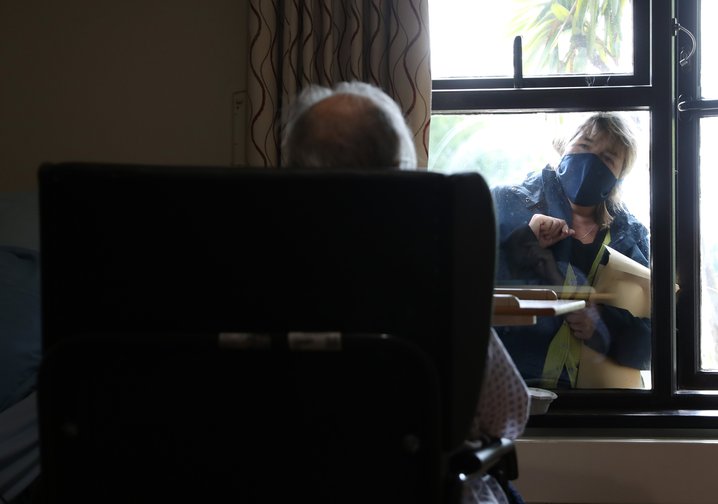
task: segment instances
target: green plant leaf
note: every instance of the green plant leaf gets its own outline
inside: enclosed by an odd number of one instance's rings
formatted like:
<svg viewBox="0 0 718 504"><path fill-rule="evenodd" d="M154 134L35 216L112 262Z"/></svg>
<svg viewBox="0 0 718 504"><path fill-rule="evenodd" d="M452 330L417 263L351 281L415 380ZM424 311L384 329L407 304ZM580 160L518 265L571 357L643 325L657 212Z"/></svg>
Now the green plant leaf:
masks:
<svg viewBox="0 0 718 504"><path fill-rule="evenodd" d="M570 16L570 11L563 6L554 2L550 7L551 11L556 18L562 22L563 22Z"/></svg>

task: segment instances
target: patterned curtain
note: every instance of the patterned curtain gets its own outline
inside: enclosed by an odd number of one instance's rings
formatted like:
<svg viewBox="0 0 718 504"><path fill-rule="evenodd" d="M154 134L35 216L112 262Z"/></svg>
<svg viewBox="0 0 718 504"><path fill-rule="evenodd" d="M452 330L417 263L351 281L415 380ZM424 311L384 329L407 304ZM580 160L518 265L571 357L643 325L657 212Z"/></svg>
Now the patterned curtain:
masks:
<svg viewBox="0 0 718 504"><path fill-rule="evenodd" d="M431 81L429 58L428 0L250 0L248 22L249 45L248 92L249 97L247 163L254 166L268 166L280 164L280 142L283 113L296 94L309 83L331 86L340 81L360 80L374 84L382 88L399 103L413 132L420 167L427 167L430 114L431 110Z"/></svg>

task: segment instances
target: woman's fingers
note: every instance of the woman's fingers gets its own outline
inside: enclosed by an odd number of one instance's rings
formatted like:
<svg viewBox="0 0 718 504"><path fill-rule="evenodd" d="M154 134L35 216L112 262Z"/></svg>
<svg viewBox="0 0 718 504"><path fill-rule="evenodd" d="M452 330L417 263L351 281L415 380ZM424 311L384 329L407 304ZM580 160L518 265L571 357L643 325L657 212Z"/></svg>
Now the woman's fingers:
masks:
<svg viewBox="0 0 718 504"><path fill-rule="evenodd" d="M537 229L535 231L541 247L546 247L550 246L574 234L574 232L567 224L564 220L552 217L542 215L536 219Z"/></svg>
<svg viewBox="0 0 718 504"><path fill-rule="evenodd" d="M587 340L592 337L596 326L594 319L597 315L594 308L590 307L585 309L570 313L565 316L565 320L568 325L572 335L577 338L583 340Z"/></svg>

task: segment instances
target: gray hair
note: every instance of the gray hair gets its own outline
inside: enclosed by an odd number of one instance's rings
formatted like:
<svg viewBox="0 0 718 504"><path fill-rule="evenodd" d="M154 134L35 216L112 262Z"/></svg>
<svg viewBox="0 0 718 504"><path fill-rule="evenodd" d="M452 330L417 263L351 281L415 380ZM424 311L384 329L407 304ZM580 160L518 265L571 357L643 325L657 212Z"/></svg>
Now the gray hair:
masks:
<svg viewBox="0 0 718 504"><path fill-rule="evenodd" d="M340 82L333 89L312 84L301 92L289 110L284 126L282 145L284 165L301 168L339 167L344 168L390 168L415 169L418 163L411 132L397 103L378 87L362 82Z"/></svg>

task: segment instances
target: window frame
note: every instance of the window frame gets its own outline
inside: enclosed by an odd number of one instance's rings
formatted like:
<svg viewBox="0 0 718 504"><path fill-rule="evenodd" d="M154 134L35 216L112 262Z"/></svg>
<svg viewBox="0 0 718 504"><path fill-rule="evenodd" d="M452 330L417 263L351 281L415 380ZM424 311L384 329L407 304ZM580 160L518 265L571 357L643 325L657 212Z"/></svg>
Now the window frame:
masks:
<svg viewBox="0 0 718 504"><path fill-rule="evenodd" d="M598 428L606 427L715 428L718 412L718 382L695 373L698 311L694 302L698 293L693 281L698 264L698 237L691 234L697 213L696 183L689 170L676 171L677 164L695 166L697 155L697 133L681 125L677 109L678 47L686 44L673 28L679 12L676 3L680 1L681 25L695 27L697 0L634 0L634 68L640 69L643 60L649 68L636 72L639 78L630 84L621 84L612 77L610 85L587 85L584 78L523 79L523 87L514 89L512 79L433 80L432 114L484 112L647 110L651 113L650 145L652 306L653 386L652 390L563 390L546 415L532 417L528 427L565 427ZM677 270L682 273L680 303L674 289ZM681 74L681 87L691 82ZM690 334L678 342L677 334Z"/></svg>
<svg viewBox="0 0 718 504"><path fill-rule="evenodd" d="M550 88L561 88L641 86L650 85L650 48L650 40L646 33L646 29L650 22L650 0L633 0L633 43L634 47L633 58L633 74L606 74L572 75L561 76L557 75L528 77L521 75L520 86L514 82L514 77L496 78L454 78L432 79L432 90L512 89L517 87L529 89Z"/></svg>
<svg viewBox="0 0 718 504"><path fill-rule="evenodd" d="M678 248L677 261L677 272L681 281L681 292L677 307L677 335L689 334L694 337L677 338L676 348L677 358L677 383L680 390L718 390L718 373L702 371L700 367L700 319L701 291L700 222L699 199L700 177L699 168L700 130L699 123L701 118L718 115L716 110L701 110L704 104L712 100L702 100L700 90L701 53L699 4L697 0L684 0L678 6L679 23L694 34L698 40L696 52L686 65L678 68L677 77L678 110L677 115L677 166L681 168L677 173L677 193L676 197L681 218L677 222L677 243L692 245ZM678 41L678 53L690 53L690 39L682 36Z"/></svg>

